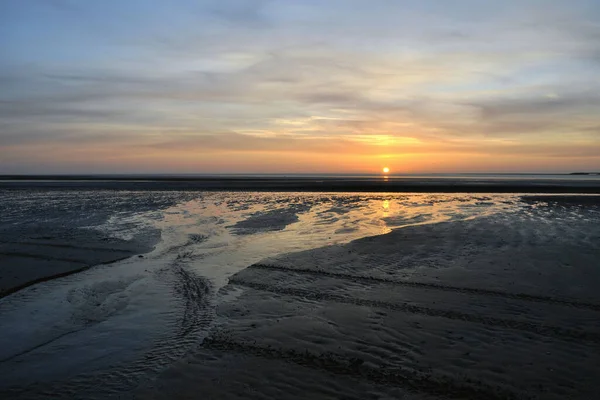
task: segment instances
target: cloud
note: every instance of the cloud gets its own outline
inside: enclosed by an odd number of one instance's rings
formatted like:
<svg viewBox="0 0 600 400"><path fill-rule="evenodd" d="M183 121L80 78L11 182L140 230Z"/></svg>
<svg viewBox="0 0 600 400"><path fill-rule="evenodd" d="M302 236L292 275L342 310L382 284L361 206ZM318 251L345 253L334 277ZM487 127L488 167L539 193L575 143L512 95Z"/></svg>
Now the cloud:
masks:
<svg viewBox="0 0 600 400"><path fill-rule="evenodd" d="M501 6L472 1L448 2L340 1L323 2L214 1L162 3L151 9L141 5L111 2L73 7L71 2L56 2L47 22L34 18L35 11L21 9L17 1L10 4L20 25L33 28L40 23L53 52L32 41L20 41L20 31L8 23L2 29L16 42L0 61L0 146L26 153L43 145L66 149L112 148L126 157L125 147L151 152L232 152L249 160L257 153L347 154L377 157L383 154L514 155L555 158L578 157L593 158L599 142L600 101L597 74L600 46L599 9L587 3L551 1L510 2Z"/></svg>

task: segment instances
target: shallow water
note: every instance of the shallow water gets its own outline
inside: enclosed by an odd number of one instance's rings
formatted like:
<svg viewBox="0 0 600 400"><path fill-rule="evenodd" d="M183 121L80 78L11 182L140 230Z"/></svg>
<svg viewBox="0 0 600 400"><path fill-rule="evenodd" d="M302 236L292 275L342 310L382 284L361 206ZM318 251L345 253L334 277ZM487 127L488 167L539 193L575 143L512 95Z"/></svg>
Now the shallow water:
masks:
<svg viewBox="0 0 600 400"><path fill-rule="evenodd" d="M143 240L159 231L160 239L150 253L32 286L0 300L0 390L15 396L33 397L46 393L101 398L109 394L122 393L144 384L196 347L209 332L215 321L215 305L237 298L234 290L221 291L233 275L262 260L318 247L344 244L356 239L389 233L394 228L490 218L509 220L515 216L531 220L535 227L556 227L555 221L594 223L600 216L596 207L550 207L545 201L523 202L518 195L388 194L233 193L57 191L22 192L0 192L1 200L9 210L0 227L6 233L26 225L38 224L42 215L45 226L69 224L81 232L88 230L124 240ZM593 241L595 236L582 232L573 242ZM407 268L410 276L419 274L419 267Z"/></svg>

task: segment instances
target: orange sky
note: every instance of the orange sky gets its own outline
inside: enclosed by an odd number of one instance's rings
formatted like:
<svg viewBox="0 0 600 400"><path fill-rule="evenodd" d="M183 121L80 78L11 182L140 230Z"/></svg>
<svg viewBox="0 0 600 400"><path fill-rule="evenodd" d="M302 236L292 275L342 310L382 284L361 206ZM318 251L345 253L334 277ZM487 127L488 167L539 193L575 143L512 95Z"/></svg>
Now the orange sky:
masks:
<svg viewBox="0 0 600 400"><path fill-rule="evenodd" d="M0 14L4 50L0 62L0 173L373 173L388 165L394 173L474 172L563 172L600 170L600 67L598 42L600 7L592 2L547 0L542 9L535 0L511 1L496 4L467 1L371 2L333 0L325 2L218 2L178 0L154 5L111 1L64 8L57 2L40 3L7 2Z"/></svg>

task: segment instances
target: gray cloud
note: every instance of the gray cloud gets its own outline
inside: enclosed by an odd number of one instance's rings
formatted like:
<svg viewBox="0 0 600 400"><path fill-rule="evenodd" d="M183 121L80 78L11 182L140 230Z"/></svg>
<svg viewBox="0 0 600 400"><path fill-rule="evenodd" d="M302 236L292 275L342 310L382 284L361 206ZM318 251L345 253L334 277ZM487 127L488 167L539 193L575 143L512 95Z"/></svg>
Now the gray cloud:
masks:
<svg viewBox="0 0 600 400"><path fill-rule="evenodd" d="M249 1L182 2L166 10L181 19L172 24L143 15L127 26L118 25L137 10L124 4L114 23L117 28L100 38L97 30L106 28L94 11L67 1L55 2L54 7L82 19L79 30L90 20L91 37L107 46L106 61L90 51L72 55L75 60L59 58L21 65L15 57L0 62L0 146L21 146L52 143L58 146L129 145L184 151L190 146L221 151L350 152L376 154L383 148L365 143L364 136L384 135L413 138L422 144L392 147L397 152L462 152L482 154L517 154L556 157L592 157L599 141L600 82L596 79L600 52L600 26L596 21L600 11L556 1L512 3L501 7L477 2L458 2L453 9L444 2L403 4L391 1L332 1L315 8L304 2ZM497 138L515 143L498 145Z"/></svg>

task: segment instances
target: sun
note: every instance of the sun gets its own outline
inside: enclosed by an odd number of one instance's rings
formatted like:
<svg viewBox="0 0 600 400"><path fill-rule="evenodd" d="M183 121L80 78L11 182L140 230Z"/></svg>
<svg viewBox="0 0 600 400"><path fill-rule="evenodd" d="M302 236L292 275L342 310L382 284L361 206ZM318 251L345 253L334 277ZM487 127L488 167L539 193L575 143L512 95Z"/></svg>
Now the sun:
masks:
<svg viewBox="0 0 600 400"><path fill-rule="evenodd" d="M385 166L382 170L384 174L385 173L386 174L390 172L390 168L386 167Z"/></svg>

